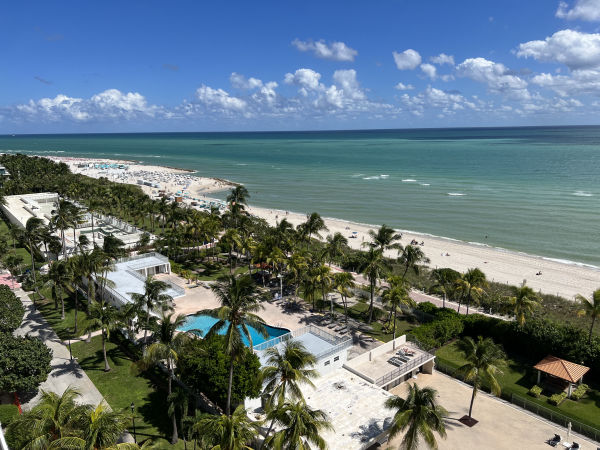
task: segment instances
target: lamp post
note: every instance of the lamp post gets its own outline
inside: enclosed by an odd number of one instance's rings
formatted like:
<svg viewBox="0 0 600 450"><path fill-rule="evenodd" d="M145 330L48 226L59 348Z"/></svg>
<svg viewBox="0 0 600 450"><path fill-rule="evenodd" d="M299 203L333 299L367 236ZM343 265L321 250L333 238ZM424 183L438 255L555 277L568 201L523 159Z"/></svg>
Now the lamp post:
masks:
<svg viewBox="0 0 600 450"><path fill-rule="evenodd" d="M132 415L133 433L134 443L137 443L136 435L135 422L134 410L135 408L134 402L132 400L130 407L131 407Z"/></svg>

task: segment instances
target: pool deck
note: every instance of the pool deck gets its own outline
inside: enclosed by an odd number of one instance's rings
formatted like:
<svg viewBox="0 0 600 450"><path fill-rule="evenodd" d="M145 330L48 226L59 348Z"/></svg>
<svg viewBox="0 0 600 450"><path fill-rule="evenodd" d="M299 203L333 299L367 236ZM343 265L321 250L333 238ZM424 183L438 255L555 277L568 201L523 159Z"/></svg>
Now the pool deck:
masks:
<svg viewBox="0 0 600 450"><path fill-rule="evenodd" d="M189 284L183 279L171 274L170 278L180 286L185 288L185 296L174 300L176 314L190 315L205 309L211 309L219 307L220 305L218 300L206 282L201 285ZM311 313L307 310L303 310L291 312L285 310L274 302L262 302L264 309L258 313L267 324L271 326L293 330L303 327L310 323L320 315Z"/></svg>

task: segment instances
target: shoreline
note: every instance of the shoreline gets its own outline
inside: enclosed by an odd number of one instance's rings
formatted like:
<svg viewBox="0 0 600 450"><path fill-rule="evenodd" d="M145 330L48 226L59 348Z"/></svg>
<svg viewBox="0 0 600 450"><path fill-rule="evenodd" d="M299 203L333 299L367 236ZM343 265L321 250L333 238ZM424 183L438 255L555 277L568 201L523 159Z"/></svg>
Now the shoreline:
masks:
<svg viewBox="0 0 600 450"><path fill-rule="evenodd" d="M421 248L430 260L429 268L448 267L461 272L476 267L482 270L491 281L519 285L525 280L536 291L559 296L572 300L576 294L588 296L600 286L600 267L576 261L563 260L546 256L529 254L521 251L492 246L484 243L464 241L449 237L440 236L409 230L396 229L402 236L401 244L406 245L414 240L424 244ZM134 167L125 175L121 173L112 180L117 182L135 184L135 169L145 171L167 177L182 174L187 181L191 193L201 196L207 201L223 202L209 196L210 193L224 191L241 184L220 178L191 175L188 170L156 165L137 164L128 164ZM322 216L329 230L324 235L340 232L347 238L350 248L361 249L362 243L368 241L368 231L377 229L380 225L361 223L349 220ZM305 221L307 214L265 207L249 205L248 212L264 219L272 226L284 217L295 226ZM69 163L72 171L90 176L99 175L77 169L77 163L84 161L95 161L107 163L124 163L123 161L108 158L98 159L36 155ZM152 196L156 192L155 188L139 185L147 195ZM182 183L167 186L174 193ZM190 206L193 197L186 197L183 202ZM397 252L386 252L386 256L397 257ZM198 170L191 173L198 174Z"/></svg>

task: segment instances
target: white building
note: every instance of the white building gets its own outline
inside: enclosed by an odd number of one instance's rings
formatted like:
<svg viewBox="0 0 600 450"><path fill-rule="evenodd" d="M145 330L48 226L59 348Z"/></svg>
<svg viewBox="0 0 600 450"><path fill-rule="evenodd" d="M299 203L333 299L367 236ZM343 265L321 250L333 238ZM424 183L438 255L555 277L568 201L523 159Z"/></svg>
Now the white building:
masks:
<svg viewBox="0 0 600 450"><path fill-rule="evenodd" d="M5 203L0 207L10 222L24 229L28 219L35 217L40 219L47 225L52 218L52 214L58 207L59 197L57 193L36 193L32 194L14 195L4 197Z"/></svg>
<svg viewBox="0 0 600 450"><path fill-rule="evenodd" d="M114 266L114 270L107 273L106 278L111 281L112 286L106 286L104 296L105 300L117 307L133 302L131 293L144 294L144 283L149 275L168 274L172 273L168 258L158 253L148 253L120 259ZM185 296L185 289L167 280L163 280L170 286L164 293L174 298L179 298Z"/></svg>

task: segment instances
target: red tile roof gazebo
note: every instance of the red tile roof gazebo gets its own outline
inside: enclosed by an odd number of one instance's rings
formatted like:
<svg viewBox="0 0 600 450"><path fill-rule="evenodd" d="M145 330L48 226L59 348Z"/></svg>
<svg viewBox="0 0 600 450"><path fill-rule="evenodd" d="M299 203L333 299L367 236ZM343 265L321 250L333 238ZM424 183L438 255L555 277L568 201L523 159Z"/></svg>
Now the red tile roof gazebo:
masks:
<svg viewBox="0 0 600 450"><path fill-rule="evenodd" d="M551 355L548 355L533 367L538 370L538 383L539 385L541 372L563 380L569 382L569 396L570 398L572 384L580 383L585 374L590 370L588 367L571 362Z"/></svg>

